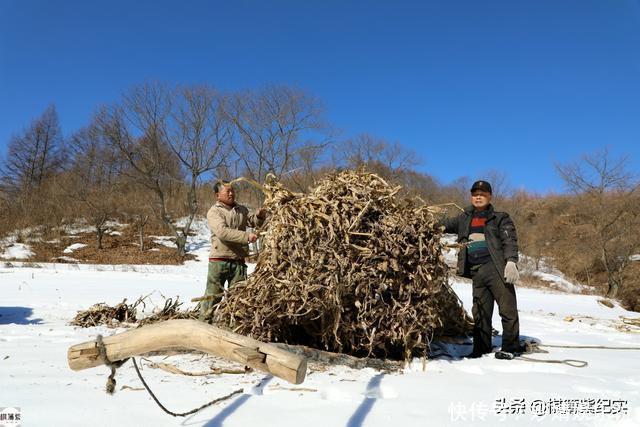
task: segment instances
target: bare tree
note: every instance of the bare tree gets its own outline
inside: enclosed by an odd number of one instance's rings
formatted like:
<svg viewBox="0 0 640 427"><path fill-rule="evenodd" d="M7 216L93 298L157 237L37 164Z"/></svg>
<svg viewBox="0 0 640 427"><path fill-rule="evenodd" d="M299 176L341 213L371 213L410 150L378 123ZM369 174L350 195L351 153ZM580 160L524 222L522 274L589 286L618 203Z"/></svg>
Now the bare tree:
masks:
<svg viewBox="0 0 640 427"><path fill-rule="evenodd" d="M438 203L443 203L451 200L445 200L440 189L440 185L435 178L428 174L416 171L412 169L405 169L400 175L399 179L408 196L418 195L425 203L433 204Z"/></svg>
<svg viewBox="0 0 640 427"><path fill-rule="evenodd" d="M155 195L156 211L161 220L171 231L174 236L178 254L182 257L186 252L186 243L191 226L198 209L197 191L201 178L221 166L224 161L224 150L231 137L231 131L220 108L220 97L214 90L206 87L183 88L175 90L158 83L148 83L132 89L125 94L120 104L102 110L98 116L97 121L104 136L125 160L128 166L124 171L126 176L148 189ZM169 206L169 195L183 187L186 181L185 204L187 215L185 221L178 224L176 210Z"/></svg>
<svg viewBox="0 0 640 427"><path fill-rule="evenodd" d="M214 89L204 86L180 88L176 99L173 118L175 124L170 131L169 145L179 160L188 184L187 200L188 216L180 234L177 238L179 247L186 245L186 239L193 220L198 211L197 189L203 176L222 167L226 161L226 152L232 139L233 131L222 110L220 104L221 96Z"/></svg>
<svg viewBox="0 0 640 427"><path fill-rule="evenodd" d="M60 170L64 162L63 145L63 138L55 105L50 105L41 116L32 122L30 126L19 135L13 136L8 145L8 153L2 169L2 180L6 188L13 192L28 192L41 186L45 180Z"/></svg>
<svg viewBox="0 0 640 427"><path fill-rule="evenodd" d="M178 162L168 143L168 128L173 98L171 90L163 84L149 83L135 87L125 94L121 103L110 107L104 107L96 117L96 123L103 136L125 161L127 165L122 174L155 194L156 210L161 220L175 235L178 252L184 255L185 248L180 238L183 230L179 230L168 210L168 195L176 181L180 180Z"/></svg>
<svg viewBox="0 0 640 427"><path fill-rule="evenodd" d="M577 194L584 193L595 195L601 195L611 191L621 191L625 192L638 187L636 182L634 185L634 176L627 171L628 157L612 158L607 147L602 150L591 154L582 156L581 160L565 165L556 165L556 169L570 191Z"/></svg>
<svg viewBox="0 0 640 427"><path fill-rule="evenodd" d="M272 86L260 90L228 95L223 105L226 116L235 127L237 137L231 147L239 162L243 165L244 173L253 179L262 182L268 173L272 173L279 179L302 164L302 157L309 149L327 146L331 141L331 131L323 120L323 111L319 101L301 91L284 86Z"/></svg>
<svg viewBox="0 0 640 427"><path fill-rule="evenodd" d="M370 169L374 169L379 166L396 174L401 171L409 170L417 166L420 162L416 153L403 147L398 143L391 143L381 138L377 138L365 133L348 140L339 147L336 147L336 152L334 156L338 157L343 161L337 160L338 164L343 164L348 167L355 168L361 166L365 166Z"/></svg>
<svg viewBox="0 0 640 427"><path fill-rule="evenodd" d="M97 249L102 249L103 235L107 229L107 221L113 214L116 209L114 199L119 191L119 183L118 179L123 167L121 159L103 137L99 129L95 124L82 129L75 133L69 140L69 151L72 156L71 164L68 170L67 179L62 181L66 195L80 204L80 213L89 218L95 229Z"/></svg>
<svg viewBox="0 0 640 427"><path fill-rule="evenodd" d="M318 146L308 146L300 149L298 159L298 166L287 174L285 181L289 181L291 184L291 188L295 191L307 191L325 171L321 168L322 162L322 156L324 147Z"/></svg>
<svg viewBox="0 0 640 427"><path fill-rule="evenodd" d="M580 240L576 242L576 251L580 251L586 240L596 248L607 275L608 289L607 296L615 297L620 288L624 286L623 273L629 262L629 258L640 246L640 241L635 231L640 223L638 219L637 197L638 183L626 169L627 158L613 159L607 149L592 154L583 156L581 160L564 166L560 165L556 166L557 170L569 189L579 197L579 207L574 215L581 231Z"/></svg>
<svg viewBox="0 0 640 427"><path fill-rule="evenodd" d="M456 179L449 184L444 186L442 190L443 197L446 201L455 203L461 206L469 205L469 191L472 185L472 181L468 176L464 176Z"/></svg>
<svg viewBox="0 0 640 427"><path fill-rule="evenodd" d="M492 192L494 203L498 202L502 199L508 196L508 195L511 190L508 175L503 171L498 170L494 169L490 169L480 174L481 178L489 182L492 186Z"/></svg>

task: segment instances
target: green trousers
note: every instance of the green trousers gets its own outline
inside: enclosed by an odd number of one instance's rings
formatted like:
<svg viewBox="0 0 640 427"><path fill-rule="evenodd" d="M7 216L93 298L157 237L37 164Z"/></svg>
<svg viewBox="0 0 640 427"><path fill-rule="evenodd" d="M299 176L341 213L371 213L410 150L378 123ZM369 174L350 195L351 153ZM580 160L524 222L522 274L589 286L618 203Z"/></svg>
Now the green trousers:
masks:
<svg viewBox="0 0 640 427"><path fill-rule="evenodd" d="M231 288L236 282L246 280L247 276L247 266L243 262L237 261L211 261L208 265L208 271L205 296L213 296L213 298L200 302L200 309L199 320L208 322L215 307L221 300L224 293L224 286L225 282L229 283L228 287Z"/></svg>

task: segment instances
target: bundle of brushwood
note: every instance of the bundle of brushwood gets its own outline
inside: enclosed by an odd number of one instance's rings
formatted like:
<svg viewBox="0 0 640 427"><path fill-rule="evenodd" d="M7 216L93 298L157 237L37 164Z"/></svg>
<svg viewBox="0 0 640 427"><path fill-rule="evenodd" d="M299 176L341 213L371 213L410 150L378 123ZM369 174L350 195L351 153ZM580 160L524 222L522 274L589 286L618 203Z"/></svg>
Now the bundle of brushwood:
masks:
<svg viewBox="0 0 640 427"><path fill-rule="evenodd" d="M110 306L104 303L99 303L92 305L88 310L79 311L75 317L68 324L82 327L92 327L101 325L105 325L111 327L118 327L123 323L127 324L136 322L136 307L139 303L130 304L126 304L126 298L121 302L114 306Z"/></svg>
<svg viewBox="0 0 640 427"><path fill-rule="evenodd" d="M145 301L145 297L141 297L132 304L127 304L127 298L114 306L110 306L104 303L96 303L87 310L79 311L68 324L87 328L102 325L114 328L119 327L138 327L168 320L183 319L195 319L199 316L197 310L181 310L182 302L177 298L174 300L170 298L165 299L163 308L158 307L151 315L141 320L137 317L138 308L144 309L146 305Z"/></svg>
<svg viewBox="0 0 640 427"><path fill-rule="evenodd" d="M294 194L273 180L265 184L265 206L270 214L264 233L264 250L260 253L255 272L245 281L235 285L214 312L213 322L259 340L305 345L334 352L391 359L404 359L425 354L429 342L440 335L458 335L468 332L471 320L448 283L447 267L442 256L441 234L432 210L414 201L395 197L401 188L391 186L377 175L361 171L347 170L328 176L308 194Z"/></svg>

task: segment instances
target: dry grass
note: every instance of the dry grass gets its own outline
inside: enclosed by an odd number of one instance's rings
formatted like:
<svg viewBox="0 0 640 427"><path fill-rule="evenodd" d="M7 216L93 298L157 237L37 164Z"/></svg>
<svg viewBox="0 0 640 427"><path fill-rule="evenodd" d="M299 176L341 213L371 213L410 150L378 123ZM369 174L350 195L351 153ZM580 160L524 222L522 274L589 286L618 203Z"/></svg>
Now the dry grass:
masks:
<svg viewBox="0 0 640 427"><path fill-rule="evenodd" d="M65 261L65 257L70 257L83 264L103 264L114 265L137 264L170 265L178 265L189 259L195 259L194 255L188 254L184 257L178 257L175 248L156 243L149 237L145 238L145 252L140 251L139 237L131 227L123 227L121 235L105 234L102 241L102 249L97 249L95 233L82 233L70 235L62 233L59 239L50 241L38 240L28 242L35 255L28 260L32 262L58 262L62 263L74 261ZM68 246L76 243L81 243L87 245L70 253L63 252Z"/></svg>

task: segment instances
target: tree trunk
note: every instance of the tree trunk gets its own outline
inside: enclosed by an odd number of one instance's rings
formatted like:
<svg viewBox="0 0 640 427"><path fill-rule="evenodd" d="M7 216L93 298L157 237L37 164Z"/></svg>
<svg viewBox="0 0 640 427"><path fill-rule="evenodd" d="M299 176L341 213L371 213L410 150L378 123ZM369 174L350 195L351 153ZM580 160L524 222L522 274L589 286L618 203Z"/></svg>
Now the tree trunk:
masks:
<svg viewBox="0 0 640 427"><path fill-rule="evenodd" d="M590 286L591 286L591 279L589 269L588 267L584 269L587 279L587 285Z"/></svg>
<svg viewBox="0 0 640 427"><path fill-rule="evenodd" d="M179 256L182 257L186 254L186 243L187 239L185 235L183 234L184 235L179 235L176 237L176 241L177 251Z"/></svg>
<svg viewBox="0 0 640 427"><path fill-rule="evenodd" d="M103 341L107 359L113 363L127 358L152 352L175 350L197 350L243 364L273 375L295 384L303 383L306 375L307 362L305 357L299 356L274 345L265 343L194 320L169 320L106 337ZM95 340L71 346L68 350L68 364L73 371L81 370L102 365L99 348Z"/></svg>
<svg viewBox="0 0 640 427"><path fill-rule="evenodd" d="M158 204L160 209L160 216L163 222L172 232L176 239L176 243L178 255L181 257L185 255L186 238L182 237L178 229L172 222L170 218L166 209L165 198L164 194L162 190L158 184L154 189L157 195L159 200Z"/></svg>
<svg viewBox="0 0 640 427"><path fill-rule="evenodd" d="M139 227L139 232L140 250L142 252L144 252L144 234L143 229L144 231L144 225L140 224Z"/></svg>
<svg viewBox="0 0 640 427"><path fill-rule="evenodd" d="M96 226L97 244L97 249L101 250L103 249L102 244L102 242L105 229L101 226Z"/></svg>
<svg viewBox="0 0 640 427"><path fill-rule="evenodd" d="M618 282L617 284L614 280L610 280L608 283L609 288L607 294L605 295L609 298L615 298L617 294L619 287Z"/></svg>
<svg viewBox="0 0 640 427"><path fill-rule="evenodd" d="M138 228L139 239L140 245L140 251L144 253L144 228L147 223L149 219L148 215L142 216L144 215L139 215L136 221Z"/></svg>
<svg viewBox="0 0 640 427"><path fill-rule="evenodd" d="M102 215L99 217L94 219L95 222L94 225L96 229L97 243L97 249L101 250L103 249L102 244L104 233L106 231L104 226L107 219L107 215Z"/></svg>

